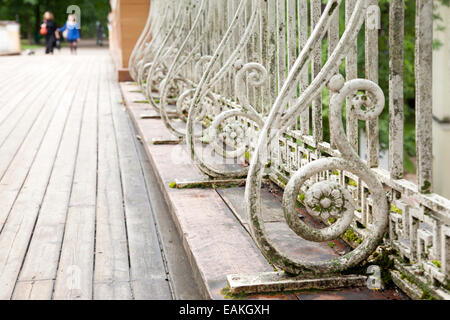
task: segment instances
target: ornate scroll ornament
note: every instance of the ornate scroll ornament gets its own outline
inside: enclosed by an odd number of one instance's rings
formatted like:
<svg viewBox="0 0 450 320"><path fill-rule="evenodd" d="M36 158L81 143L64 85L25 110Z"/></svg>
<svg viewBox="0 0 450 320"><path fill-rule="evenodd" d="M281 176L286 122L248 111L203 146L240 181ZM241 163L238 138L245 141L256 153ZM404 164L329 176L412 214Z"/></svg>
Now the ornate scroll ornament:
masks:
<svg viewBox="0 0 450 320"><path fill-rule="evenodd" d="M168 104L175 104L176 108L177 118L186 123L188 114L193 95L195 94L196 79L188 79L182 76L183 68L188 68L194 64L194 68L198 74L203 74L202 68L210 61L211 57L207 55L201 56L200 52L202 40L210 33L212 24L212 14L207 14L208 3L207 0L200 0L197 7L198 9L195 19L188 33L184 38L174 59L170 66L165 79L161 84L160 88L161 98L159 108L162 120L165 125L172 134L181 138L185 136L185 130L184 126L175 125L170 121L168 113ZM195 119L198 121L205 117L207 113L212 110L211 106L216 102L213 96L210 93L204 100L205 110L200 113ZM197 43L190 47L191 42L193 38L198 32L202 32L200 39L196 39ZM206 28L200 29L202 18L206 19L205 24ZM178 89L177 95L173 94L174 88Z"/></svg>
<svg viewBox="0 0 450 320"><path fill-rule="evenodd" d="M144 91L149 102L157 110L159 110L159 103L156 101L154 93L160 94L159 93L161 82L166 78L168 70L168 65L167 61L172 61L176 56L179 50L178 50L177 46L181 40L188 18L189 10L183 10L189 8L190 0L186 3L182 2L178 5L176 16L155 54L155 56L151 64L148 69L146 87Z"/></svg>
<svg viewBox="0 0 450 320"><path fill-rule="evenodd" d="M254 70L259 70L264 69L263 74L267 73L263 67L259 68L255 64L251 64L244 66L242 62L237 63L240 52L248 42L258 19L261 5L259 0L241 0L230 25L210 60L208 65L196 90L189 112L186 135L186 140L193 160L203 172L213 177L241 176L245 176L247 172L247 168L243 168L232 172L222 169L215 168L210 164L206 163L195 148L195 143L194 122L203 107L203 98L208 95L217 83L225 76L229 69L236 65L243 69L238 72L237 78L244 82L247 71L253 70L253 72L248 80L251 86L252 77L258 77ZM233 157L242 153L245 147L246 142L242 134L243 128L239 131L239 126L231 126L226 124L227 120L234 117L236 122L241 121L236 118L246 118L261 125L260 116L256 113L251 113L252 107L249 105L248 100L242 92L236 92L241 103L246 104L250 112L244 109L240 110L238 109L229 111L214 118L210 134L213 138L213 142L214 150L225 157ZM238 26L239 19L244 16L245 8L250 3L252 7L252 13L244 31L237 45L217 72L215 71L218 62L220 58L224 58L223 54L233 34L233 30ZM229 152L225 151L218 143L218 138L234 150ZM219 133L223 127L227 131ZM241 86L238 91L242 91Z"/></svg>
<svg viewBox="0 0 450 320"><path fill-rule="evenodd" d="M213 57L210 55L207 55L203 56L197 57L197 60L195 66L196 73L201 75L202 74L204 73L206 68L207 68Z"/></svg>
<svg viewBox="0 0 450 320"><path fill-rule="evenodd" d="M382 238L388 223L388 209L386 196L381 183L353 149L345 133L342 122L342 107L347 97L351 100L350 112L356 118L362 120L376 119L381 113L385 103L383 91L373 82L361 79L353 80L346 83L341 75L333 76L333 70L342 63L347 47L355 40L364 20L367 5L367 1L358 1L348 26L335 50L319 74L291 108L284 112L286 100L289 96L290 88L296 84L298 73L310 59L309 52L322 39L332 17L338 10L340 1L329 1L319 22L312 33L308 43L300 54L281 91L261 132L255 154L252 160L247 180L246 191L246 207L252 234L261 250L273 263L291 274L324 274L341 272L356 265L368 257L375 250ZM287 185L283 197L283 206L286 222L297 235L307 240L319 242L333 240L344 234L353 221L355 205L349 192L340 184L319 179L325 173L337 170L351 172L365 182L373 200L373 224L369 225L367 235L358 247L346 255L327 261L304 261L296 257L290 257L274 244L266 232L261 212L260 201L261 185L265 161L265 153L268 146L278 133L288 127L322 90L326 83L331 92L330 111L330 131L342 157L323 158L305 165L292 176ZM335 218L335 222L323 229L317 229L303 222L298 216L296 205L303 193L305 207L310 214L324 219Z"/></svg>
<svg viewBox="0 0 450 320"><path fill-rule="evenodd" d="M176 102L176 109L178 118L185 122L187 121L188 113L194 97L195 93L195 89L190 89L185 91L180 95ZM219 104L213 94L210 93L206 96L205 96L202 102L202 107L201 112L196 114L196 121L202 121L206 117L215 115L219 113ZM176 132L180 133L179 131Z"/></svg>
<svg viewBox="0 0 450 320"><path fill-rule="evenodd" d="M351 252L341 257L328 261L307 262L288 257L277 248L265 234L263 223L259 215L252 214L252 230L263 249L269 256L274 263L290 273L297 274L306 272L321 273L337 273L354 266L370 256L380 243L388 225L388 208L385 193L381 183L374 174L359 157L353 149L345 134L342 122L342 106L346 98L350 98L352 102L350 110L353 116L360 120L369 120L377 118L382 112L384 105L384 94L376 84L367 80L359 79L350 81L345 84L341 75L337 75L330 80L329 87L333 94L330 105L331 111L331 130L342 157L337 159L333 157L320 159L307 164L293 175L286 187L283 198L283 208L286 221L290 228L299 236L306 240L319 242L336 240L346 232L353 222L355 207L352 197L347 189L342 185L335 182L324 180L315 182L322 172L331 172L338 170L349 172L357 176L366 183L374 203L373 214L373 224L368 227L368 235L358 247ZM296 204L301 193L305 194L304 203L308 213L326 220L330 218L337 219L330 226L322 229L317 229L304 222L299 218ZM254 207L254 200L250 200Z"/></svg>
<svg viewBox="0 0 450 320"><path fill-rule="evenodd" d="M195 69L197 70L199 65L208 61L208 56L201 57L199 52L201 48L201 42L207 35L212 24L212 20L211 15L207 13L208 4L207 0L201 0L200 5L195 1L191 1L192 12L196 11L194 22L186 34L178 38L181 43L174 55L164 79L159 86L160 98L159 109L163 123L175 136L184 137L185 133L184 126L180 126L180 121L175 121L176 125L169 119L169 105L176 105L176 115L178 120L187 121L187 115L192 98L196 79L188 78L183 74L184 69L189 69L195 62ZM199 40L191 47L191 41L198 32L203 32ZM208 107L196 120L201 120L210 109ZM202 18L206 18L205 29L200 29ZM205 104L212 104L211 95L205 98Z"/></svg>
<svg viewBox="0 0 450 320"><path fill-rule="evenodd" d="M384 95L380 88L373 82L361 79L353 80L344 85L344 79L340 74L330 79L329 88L334 95L331 100L331 129L343 158L326 158L315 161L303 167L297 172L289 182L284 194L283 203L285 215L288 224L297 234L310 241L324 241L335 240L347 230L353 220L355 208L351 194L339 183L328 181L321 181L313 184L305 194L305 202L307 211L312 215L319 216L323 219L334 218L338 220L328 228L316 230L308 226L298 218L295 206L301 188L308 179L323 171L344 170L350 172L360 177L369 186L376 208L376 218L375 229L370 231L376 236L371 240L376 246L381 239L387 224L387 203L381 183L355 152L347 138L343 128L341 107L347 97L352 97L350 109L353 116L360 120L369 120L376 119L382 112L384 105ZM367 107L364 111L361 106Z"/></svg>
<svg viewBox="0 0 450 320"><path fill-rule="evenodd" d="M315 184L306 192L305 201L306 207L311 215L320 217L321 219L340 218L345 215L349 215L350 220L352 220L355 206L349 192L341 185L335 182L326 182L322 181Z"/></svg>
<svg viewBox="0 0 450 320"><path fill-rule="evenodd" d="M258 87L263 85L267 77L267 71L261 64L253 63L243 64L242 60L238 60L234 65L237 71L235 82L235 91L240 105L230 110L225 111L216 117L210 128L210 132L211 144L216 152L226 158L238 158L245 154L249 147L255 144L256 133L250 128L249 124L254 122L260 129L264 123L262 117L250 103L247 96L247 88L252 86ZM223 172L224 175L232 176L237 175L246 175L248 168L244 168L238 172ZM229 148L223 148L223 144Z"/></svg>
<svg viewBox="0 0 450 320"><path fill-rule="evenodd" d="M171 1L166 1L154 0L150 7L150 13L145 27L130 57L129 63L130 69L130 73L133 79L138 82L139 85L142 89L142 82L147 78L143 76L147 74L148 69L143 72L142 68L148 68L148 63L152 62L154 58L154 52L159 45L161 38L165 33L167 28L164 26L169 23L168 21L172 13L173 5Z"/></svg>

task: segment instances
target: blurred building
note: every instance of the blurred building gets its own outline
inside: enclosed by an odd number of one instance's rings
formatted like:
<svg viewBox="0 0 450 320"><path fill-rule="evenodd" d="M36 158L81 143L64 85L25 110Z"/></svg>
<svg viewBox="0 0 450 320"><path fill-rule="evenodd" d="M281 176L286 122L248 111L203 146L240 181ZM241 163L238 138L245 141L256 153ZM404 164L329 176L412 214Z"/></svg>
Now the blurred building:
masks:
<svg viewBox="0 0 450 320"><path fill-rule="evenodd" d="M20 26L18 23L11 21L0 21L0 55L6 55L19 54L21 53L20 32Z"/></svg>
<svg viewBox="0 0 450 320"><path fill-rule="evenodd" d="M110 49L116 65L119 77L119 81L128 81L132 80L128 71L128 64L131 53L145 25L148 15L150 4L150 0L110 0L111 7L112 11L109 16L109 33Z"/></svg>

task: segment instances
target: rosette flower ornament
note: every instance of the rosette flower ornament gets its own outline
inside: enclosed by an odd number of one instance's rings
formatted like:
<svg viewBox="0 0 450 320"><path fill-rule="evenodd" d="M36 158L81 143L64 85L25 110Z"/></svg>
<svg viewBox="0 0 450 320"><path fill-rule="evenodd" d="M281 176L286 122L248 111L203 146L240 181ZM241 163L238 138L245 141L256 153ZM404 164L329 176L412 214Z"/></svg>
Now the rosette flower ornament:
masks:
<svg viewBox="0 0 450 320"><path fill-rule="evenodd" d="M244 123L240 122L231 121L227 121L223 128L223 131L221 135L226 144L235 148L239 148L242 145L246 138L245 130L246 130Z"/></svg>
<svg viewBox="0 0 450 320"><path fill-rule="evenodd" d="M342 186L334 182L320 182L313 185L305 194L305 204L308 210L312 215L320 217L323 219L336 218L340 218L347 209L345 208L353 205L349 196L349 195L343 193L347 190L343 190Z"/></svg>

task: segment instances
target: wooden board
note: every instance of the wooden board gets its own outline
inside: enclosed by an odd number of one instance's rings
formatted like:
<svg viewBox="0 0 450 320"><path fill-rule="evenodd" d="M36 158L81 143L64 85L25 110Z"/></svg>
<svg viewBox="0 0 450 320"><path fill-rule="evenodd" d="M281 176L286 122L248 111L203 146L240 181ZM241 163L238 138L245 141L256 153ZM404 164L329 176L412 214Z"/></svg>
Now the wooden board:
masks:
<svg viewBox="0 0 450 320"><path fill-rule="evenodd" d="M79 56L71 56L66 48L52 57L44 56L41 52L29 57L7 57L8 63L0 65L0 205L0 299L173 299L173 293L170 287L162 244L157 235L158 222L153 218L152 205L146 183L144 160L137 151L138 144L127 114L123 109L111 58L106 49L79 49Z"/></svg>

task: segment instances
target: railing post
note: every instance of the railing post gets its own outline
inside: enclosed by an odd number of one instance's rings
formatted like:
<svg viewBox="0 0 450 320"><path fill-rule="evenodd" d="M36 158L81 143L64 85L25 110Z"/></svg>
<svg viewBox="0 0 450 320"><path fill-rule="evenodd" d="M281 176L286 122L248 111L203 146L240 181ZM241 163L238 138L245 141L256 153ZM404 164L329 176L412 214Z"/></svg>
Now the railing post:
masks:
<svg viewBox="0 0 450 320"><path fill-rule="evenodd" d="M322 141L323 136L322 117L323 117L322 110L322 93L319 93L312 103L312 128L314 140L317 142ZM311 65L311 76L313 80L316 77L320 71L322 66L322 55L321 44L313 51L313 55ZM311 28L314 28L318 23L321 16L321 0L312 0L311 3Z"/></svg>
<svg viewBox="0 0 450 320"><path fill-rule="evenodd" d="M349 48L345 63L346 69L346 79L347 81L358 78L358 73L357 56L358 52L357 45L357 40L355 40L354 45ZM347 135L349 140L355 151L358 151L358 142L359 138L358 129L358 120L352 117L351 113L349 109L347 109L346 116L346 125ZM356 0L345 0L345 15L346 27L348 24L351 16L355 7ZM347 106L351 102L347 99Z"/></svg>
<svg viewBox="0 0 450 320"><path fill-rule="evenodd" d="M378 6L378 0L368 0L368 6L365 29L365 62L366 78L378 84L379 77L378 73L379 65L378 42L378 34L380 27L380 10ZM367 162L369 167L377 167L379 162L379 131L378 118L366 122L367 142Z"/></svg>
<svg viewBox="0 0 450 320"><path fill-rule="evenodd" d="M389 31L390 69L389 84L389 108L390 112L389 135L389 170L392 179L402 179L404 170L403 159L404 155L403 151L404 121L404 90L403 86L404 64L404 0L393 0L390 2Z"/></svg>
<svg viewBox="0 0 450 320"><path fill-rule="evenodd" d="M418 191L424 193L432 193L432 165L433 161L432 150L432 72L432 58L433 36L433 0L416 0L416 37L415 60L416 84L416 133L417 165Z"/></svg>
<svg viewBox="0 0 450 320"><path fill-rule="evenodd" d="M308 38L308 5L307 0L299 0L298 5L298 25L299 33L298 37L299 47L299 52L304 48L307 42ZM303 135L310 135L310 121L309 119L310 115L310 111L308 107L304 112L300 114L300 130ZM308 68L306 67L301 71L300 84L300 89L299 87L300 94L305 91L308 86Z"/></svg>

